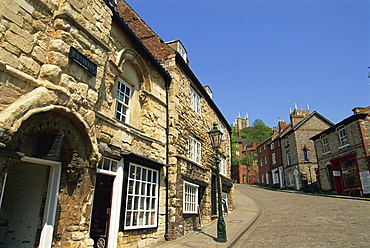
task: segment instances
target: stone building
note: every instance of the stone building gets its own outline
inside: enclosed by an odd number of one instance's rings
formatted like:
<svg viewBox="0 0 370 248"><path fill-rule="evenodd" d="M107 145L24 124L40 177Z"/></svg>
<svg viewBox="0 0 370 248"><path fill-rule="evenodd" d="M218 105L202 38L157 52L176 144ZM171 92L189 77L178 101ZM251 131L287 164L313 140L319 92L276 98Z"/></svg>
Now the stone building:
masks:
<svg viewBox="0 0 370 248"><path fill-rule="evenodd" d="M353 109L354 114L311 138L315 143L318 165L318 179L320 188L323 192L359 196L370 196L370 145L369 141L370 133L370 107L364 108L357 107Z"/></svg>
<svg viewBox="0 0 370 248"><path fill-rule="evenodd" d="M215 121L223 126L224 142L221 152L223 159L223 192L232 199L232 185L229 179L229 125L211 98L191 71L183 58L170 46L160 42L160 38L150 46L137 37L143 33L132 31L118 13L119 8L114 1L103 0L87 1L45 1L8 0L0 3L0 190L0 247L14 247L23 244L44 247L144 247L167 237L175 237L211 220L215 202L213 153L207 134ZM196 191L197 201L191 200L184 204L185 196ZM195 113L199 108L201 115ZM173 74L173 80L167 70Z"/></svg>
<svg viewBox="0 0 370 248"><path fill-rule="evenodd" d="M190 231L208 223L217 216L216 169L213 157L215 154L212 148L207 132L212 129L213 123L217 124L219 129L223 132L223 143L220 150L221 162L220 167L223 197L232 210L234 203L232 182L230 178L230 156L231 152L230 141L231 129L226 120L212 99L210 87L204 87L199 81L190 68L188 62L187 52L180 40L165 42L138 16L128 4L120 0L117 4L117 10L120 15L148 49L161 64L172 75L172 80L168 90L168 104L169 114L168 133L168 146L167 189L167 206L166 239L172 240Z"/></svg>
<svg viewBox="0 0 370 248"><path fill-rule="evenodd" d="M166 181L168 113L167 108L167 89L171 79L169 75L127 26L114 10L110 2L96 1L45 1L8 0L0 2L0 186L1 190L0 247L19 247L25 244L31 247L106 247L145 246L165 235L166 207Z"/></svg>
<svg viewBox="0 0 370 248"><path fill-rule="evenodd" d="M330 121L315 111L311 113L309 109L299 109L295 108L290 114L290 119L291 123L286 126L279 138L281 152L282 162L284 169L284 177L285 187L292 188L298 190L312 190L313 184L316 180L315 172L317 165L316 155L313 141L309 138L325 130L333 125Z"/></svg>

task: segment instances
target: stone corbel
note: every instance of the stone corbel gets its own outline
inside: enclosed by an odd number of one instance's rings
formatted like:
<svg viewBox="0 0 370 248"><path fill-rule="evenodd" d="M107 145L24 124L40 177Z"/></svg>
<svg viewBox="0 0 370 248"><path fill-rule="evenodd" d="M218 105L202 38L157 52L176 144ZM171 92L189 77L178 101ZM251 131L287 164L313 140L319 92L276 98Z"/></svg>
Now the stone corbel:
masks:
<svg viewBox="0 0 370 248"><path fill-rule="evenodd" d="M12 134L8 131L10 130L6 130L0 129L0 148L4 148L8 142L12 139Z"/></svg>

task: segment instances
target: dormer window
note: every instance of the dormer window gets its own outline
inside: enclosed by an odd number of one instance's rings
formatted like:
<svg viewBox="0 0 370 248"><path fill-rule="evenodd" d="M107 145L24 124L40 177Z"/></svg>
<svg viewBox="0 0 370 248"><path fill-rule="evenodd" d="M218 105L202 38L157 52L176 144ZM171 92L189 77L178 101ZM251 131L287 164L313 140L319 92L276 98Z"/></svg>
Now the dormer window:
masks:
<svg viewBox="0 0 370 248"><path fill-rule="evenodd" d="M185 48L181 42L180 40L173 40L175 41L166 42L166 44L170 46L173 49L178 52L181 57L182 57L185 62L187 62L187 52Z"/></svg>

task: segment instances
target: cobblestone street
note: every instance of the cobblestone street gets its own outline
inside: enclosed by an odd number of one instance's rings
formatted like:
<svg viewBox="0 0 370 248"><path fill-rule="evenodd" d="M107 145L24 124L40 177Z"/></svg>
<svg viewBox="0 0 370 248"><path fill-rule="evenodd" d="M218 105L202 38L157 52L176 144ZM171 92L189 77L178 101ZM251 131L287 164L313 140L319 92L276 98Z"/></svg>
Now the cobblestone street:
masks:
<svg viewBox="0 0 370 248"><path fill-rule="evenodd" d="M242 193L248 196L260 205L261 211L261 215L257 221L233 247L331 247L370 247L370 202L361 200L343 199L277 191L248 186L238 188Z"/></svg>

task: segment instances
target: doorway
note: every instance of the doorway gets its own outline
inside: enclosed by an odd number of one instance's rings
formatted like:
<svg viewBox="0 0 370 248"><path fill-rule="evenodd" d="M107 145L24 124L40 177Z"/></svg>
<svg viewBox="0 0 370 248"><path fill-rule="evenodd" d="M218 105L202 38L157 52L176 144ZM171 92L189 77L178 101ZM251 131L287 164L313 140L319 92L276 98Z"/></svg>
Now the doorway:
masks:
<svg viewBox="0 0 370 248"><path fill-rule="evenodd" d="M108 243L109 222L111 213L112 195L113 185L115 177L113 176L102 174L97 174L95 190L94 195L94 202L92 212L91 226L90 233L92 239L94 239L94 247L103 248L107 247Z"/></svg>
<svg viewBox="0 0 370 248"><path fill-rule="evenodd" d="M0 247L50 247L52 241L57 201L57 196L59 188L61 163L53 161L29 157L21 157L22 162L12 165L9 171L6 175L6 179L3 193L1 196L0 227Z"/></svg>

